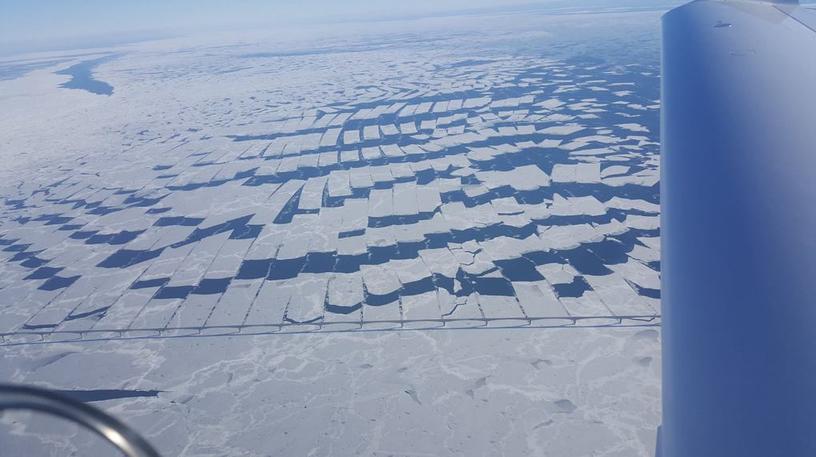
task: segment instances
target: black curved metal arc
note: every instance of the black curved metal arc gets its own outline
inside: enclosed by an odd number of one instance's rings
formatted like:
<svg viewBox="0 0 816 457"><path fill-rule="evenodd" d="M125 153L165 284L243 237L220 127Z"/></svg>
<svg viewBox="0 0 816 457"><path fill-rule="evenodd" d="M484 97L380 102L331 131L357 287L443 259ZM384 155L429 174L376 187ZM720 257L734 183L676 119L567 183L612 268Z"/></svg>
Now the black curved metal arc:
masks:
<svg viewBox="0 0 816 457"><path fill-rule="evenodd" d="M11 384L0 384L0 410L33 410L60 417L79 424L99 435L111 443L127 457L160 457L159 453L143 438L130 428L118 420L97 408L45 389Z"/></svg>

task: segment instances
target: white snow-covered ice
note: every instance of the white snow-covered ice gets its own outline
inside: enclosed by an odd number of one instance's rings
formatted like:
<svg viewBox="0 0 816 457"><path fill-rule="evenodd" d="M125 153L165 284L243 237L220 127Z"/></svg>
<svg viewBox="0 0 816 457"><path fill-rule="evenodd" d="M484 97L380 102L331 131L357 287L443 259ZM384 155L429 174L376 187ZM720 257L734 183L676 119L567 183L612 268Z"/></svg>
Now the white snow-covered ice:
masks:
<svg viewBox="0 0 816 457"><path fill-rule="evenodd" d="M94 401L143 432L166 455L461 455L644 456L652 453L659 412L660 251L657 58L581 32L588 20L622 40L657 46L656 12L602 11L597 14L552 15L545 13L465 15L454 26L438 17L374 25L369 35L337 26L323 36L283 38L257 31L230 42L223 36L164 39L117 47L0 58L0 71L28 61L42 64L0 81L0 378L70 391L153 392ZM48 456L95 446L75 430L16 415L0 417L0 429L21 453L46 445ZM110 95L59 87L71 77L57 71L103 56L92 77L112 87Z"/></svg>

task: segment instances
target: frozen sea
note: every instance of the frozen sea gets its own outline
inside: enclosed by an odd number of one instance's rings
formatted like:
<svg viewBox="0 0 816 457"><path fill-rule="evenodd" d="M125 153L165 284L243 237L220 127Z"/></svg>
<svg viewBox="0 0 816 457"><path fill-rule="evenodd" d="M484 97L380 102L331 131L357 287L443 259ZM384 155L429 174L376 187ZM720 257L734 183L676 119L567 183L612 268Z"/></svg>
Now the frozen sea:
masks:
<svg viewBox="0 0 816 457"><path fill-rule="evenodd" d="M593 7L527 8L304 28L286 33L247 31L149 41L112 47L0 58L0 380L54 388L107 410L142 432L164 455L571 456L650 456L660 418L659 16L666 9ZM17 413L0 417L0 455L103 455L105 446L92 436L56 421Z"/></svg>

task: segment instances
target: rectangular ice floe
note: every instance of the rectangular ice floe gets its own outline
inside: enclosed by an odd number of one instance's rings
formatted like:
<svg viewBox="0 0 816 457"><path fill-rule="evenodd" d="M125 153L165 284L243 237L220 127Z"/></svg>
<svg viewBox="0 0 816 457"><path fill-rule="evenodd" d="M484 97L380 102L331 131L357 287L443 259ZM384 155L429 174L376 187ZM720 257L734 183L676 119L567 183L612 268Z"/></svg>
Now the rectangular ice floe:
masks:
<svg viewBox="0 0 816 457"><path fill-rule="evenodd" d="M395 272L391 269L384 268L380 265L362 265L361 270L363 277L367 303L376 306L384 305L397 299L397 296L402 286L398 277Z"/></svg>
<svg viewBox="0 0 816 457"><path fill-rule="evenodd" d="M468 295L453 295L449 293L444 289L439 289L437 294L443 319L446 327L456 328L461 327L467 327L471 328L486 325L485 317L481 310L479 303L478 294L474 292Z"/></svg>
<svg viewBox="0 0 816 457"><path fill-rule="evenodd" d="M510 197L506 197L504 198L498 198L491 200L490 204L492 205L497 214L502 215L517 215L525 213L525 208L518 204L517 199Z"/></svg>
<svg viewBox="0 0 816 457"><path fill-rule="evenodd" d="M272 224L277 219L281 212L297 192L299 192L305 183L303 180L290 180L279 188L261 205L257 208L257 212L253 218L254 222L260 224Z"/></svg>
<svg viewBox="0 0 816 457"><path fill-rule="evenodd" d="M492 189L505 186L509 186L519 191L530 191L549 186L550 182L549 176L536 165L527 165L518 167L512 171L505 172L499 171L491 171L477 172L476 177L485 184L488 188Z"/></svg>
<svg viewBox="0 0 816 457"><path fill-rule="evenodd" d="M360 135L358 130L345 130L343 133L343 144L347 145L351 145L355 144L360 143Z"/></svg>
<svg viewBox="0 0 816 457"><path fill-rule="evenodd" d="M230 233L222 233L217 235L205 238L193 244L193 247L176 270L173 273L168 285L173 286L178 286L192 284L197 284L208 268L216 258L221 247L229 237Z"/></svg>
<svg viewBox="0 0 816 457"><path fill-rule="evenodd" d="M352 189L365 189L373 187L373 182L369 170L365 168L354 168L349 171L349 183Z"/></svg>
<svg viewBox="0 0 816 457"><path fill-rule="evenodd" d="M636 210L649 213L659 213L660 208L659 204L652 203L644 200L637 200L624 198L615 196L605 203L607 207L625 210Z"/></svg>
<svg viewBox="0 0 816 457"><path fill-rule="evenodd" d="M371 178L375 185L380 184L390 183L394 181L394 179L391 173L391 168L387 166L372 166L368 168Z"/></svg>
<svg viewBox="0 0 816 457"><path fill-rule="evenodd" d="M212 310L216 307L222 294L209 294L205 295L199 294L191 294L179 307L176 312L169 321L167 327L183 328L181 327L199 328L204 326L210 316Z"/></svg>
<svg viewBox="0 0 816 457"><path fill-rule="evenodd" d="M380 252L388 252L396 243L392 226L386 226L382 227L370 226L365 231L364 235L368 249L373 255L377 255ZM381 248L388 248L386 249L379 249Z"/></svg>
<svg viewBox="0 0 816 457"><path fill-rule="evenodd" d="M423 133L428 133L428 131L432 131L436 128L437 120L435 119L428 119L420 121L419 131L426 131Z"/></svg>
<svg viewBox="0 0 816 457"><path fill-rule="evenodd" d="M627 226L615 219L612 219L609 223L601 224L592 224L592 227L601 235L619 235L627 232L629 229Z"/></svg>
<svg viewBox="0 0 816 457"><path fill-rule="evenodd" d="M623 124L618 124L617 127L630 131L635 132L640 132L649 133L649 129L646 127L642 125L635 123L625 123Z"/></svg>
<svg viewBox="0 0 816 457"><path fill-rule="evenodd" d="M342 262L344 256L357 257L367 254L367 247L364 235L364 229L362 229L360 235L355 234L354 236L342 236L337 241L336 248L337 254L341 257L340 262ZM356 263L356 259L351 261Z"/></svg>
<svg viewBox="0 0 816 457"><path fill-rule="evenodd" d="M144 272L141 279L170 278L183 263L187 256L195 246L194 242L180 247L169 247L164 249L161 253L149 266L146 272Z"/></svg>
<svg viewBox="0 0 816 457"><path fill-rule="evenodd" d="M576 124L569 124L565 125L555 126L548 127L538 131L537 133L545 135L565 136L572 135L582 131L586 129L584 127Z"/></svg>
<svg viewBox="0 0 816 457"><path fill-rule="evenodd" d="M657 230L660 226L660 219L658 215L649 216L633 215L631 214L626 216L626 218L624 222L626 226L634 229L649 230Z"/></svg>
<svg viewBox="0 0 816 457"><path fill-rule="evenodd" d="M429 112L433 104L433 102L424 102L419 104L416 108L414 112L415 115L417 115Z"/></svg>
<svg viewBox="0 0 816 457"><path fill-rule="evenodd" d="M342 223L341 227L344 232L360 230L365 228L368 224L369 208L369 201L365 199L353 199L349 198L344 200L341 213Z"/></svg>
<svg viewBox="0 0 816 457"><path fill-rule="evenodd" d="M564 102L558 99L553 98L544 100L535 104L535 105L548 110L553 110L558 108L564 105Z"/></svg>
<svg viewBox="0 0 816 457"><path fill-rule="evenodd" d="M339 162L339 157L337 151L327 151L319 153L318 166L320 168L327 168L333 166Z"/></svg>
<svg viewBox="0 0 816 457"><path fill-rule="evenodd" d="M600 296L596 293L592 291L586 291L579 297L561 297L560 300L571 317L613 317L614 315L607 306L605 306Z"/></svg>
<svg viewBox="0 0 816 457"><path fill-rule="evenodd" d="M364 299L363 278L361 272L352 272L345 274L333 274L329 281L326 306L329 313L347 315L361 308Z"/></svg>
<svg viewBox="0 0 816 457"><path fill-rule="evenodd" d="M589 283L593 290L600 298L607 307L617 316L651 316L656 314L656 311L628 284L624 278L617 274L602 276L596 276L584 275L584 279Z"/></svg>
<svg viewBox="0 0 816 457"><path fill-rule="evenodd" d="M474 249L468 246L467 243L460 249L456 249L450 244L451 250L460 261L462 271L470 275L477 276L487 275L493 273L494 278L501 275L497 272L498 267L493 262L492 256L486 251L479 248Z"/></svg>
<svg viewBox="0 0 816 457"><path fill-rule="evenodd" d="M393 193L394 215L403 216L415 215L418 213L417 196L417 185L412 182L407 183L396 183L393 188Z"/></svg>
<svg viewBox="0 0 816 457"><path fill-rule="evenodd" d="M288 281L282 280L271 280L263 282L257 295L253 301L245 320L245 325L272 325L281 324L284 320L284 315L293 293L294 289L290 286Z"/></svg>
<svg viewBox="0 0 816 457"><path fill-rule="evenodd" d="M393 215L394 211L393 206L393 193L392 189L372 189L369 194L368 203L368 216L381 218Z"/></svg>
<svg viewBox="0 0 816 457"><path fill-rule="evenodd" d="M640 186L649 187L653 186L659 182L659 174L656 170L648 169L630 175L609 177L603 178L603 183L607 185L617 187L631 184Z"/></svg>
<svg viewBox="0 0 816 457"><path fill-rule="evenodd" d="M138 275L138 271L127 272L123 271L118 279L111 276L106 277L107 286L101 284L97 286L95 292L89 295L68 314L59 329L64 330L84 330L93 328L99 320L109 313L115 315L121 312L128 314L125 310L113 308L123 295L132 292L127 288ZM126 284L113 285L117 282L123 282Z"/></svg>
<svg viewBox="0 0 816 457"><path fill-rule="evenodd" d="M368 125L363 128L363 134L364 140L369 141L376 140L380 139L380 134L378 125Z"/></svg>
<svg viewBox="0 0 816 457"><path fill-rule="evenodd" d="M441 206L442 202L438 190L425 186L416 186L416 196L418 211L424 213L434 212Z"/></svg>
<svg viewBox="0 0 816 457"><path fill-rule="evenodd" d="M549 284L568 284L573 282L578 273L571 265L559 263L549 263L547 264L539 265L536 267L537 271L543 275Z"/></svg>
<svg viewBox="0 0 816 457"><path fill-rule="evenodd" d="M526 323L526 317L517 299L513 296L479 294L478 299L479 305L485 317L489 321L496 318L499 322L495 323L500 326L511 324L521 325ZM493 325L489 322L488 325Z"/></svg>
<svg viewBox="0 0 816 457"><path fill-rule="evenodd" d="M600 163L584 163L582 164L556 164L553 169L552 176L553 182L560 182L567 183L571 182L582 183L597 183L601 182Z"/></svg>
<svg viewBox="0 0 816 457"><path fill-rule="evenodd" d="M572 216L579 215L598 216L606 213L606 208L604 204L597 200L594 196L574 197L565 198L558 194L554 194L553 201L550 211L553 216Z"/></svg>
<svg viewBox="0 0 816 457"><path fill-rule="evenodd" d="M25 323L29 329L52 329L62 322L77 307L88 299L82 297L73 300L65 299L59 300L62 290L41 290L37 289L22 293L26 289L11 287L7 290L2 290L0 294L3 305L0 310L3 314L3 318L0 322L0 332L8 332L21 329ZM45 309L40 309L36 316L31 316L32 310L27 307L28 303L42 303L46 305Z"/></svg>
<svg viewBox="0 0 816 457"><path fill-rule="evenodd" d="M393 158L400 157L404 156L404 152L402 150L399 146L395 144L385 145L379 147L384 157Z"/></svg>
<svg viewBox="0 0 816 457"><path fill-rule="evenodd" d="M448 248L439 248L435 249L428 249L419 251L418 253L422 261L432 273L439 274L451 279L455 277L459 268L460 263Z"/></svg>
<svg viewBox="0 0 816 457"><path fill-rule="evenodd" d="M433 285L431 279L432 274L421 258L416 258L412 259L398 259L392 260L387 264L386 268L396 273L399 280L403 287L403 293L411 294L420 291L433 289Z"/></svg>
<svg viewBox="0 0 816 457"><path fill-rule="evenodd" d="M434 290L416 295L405 295L401 297L401 306L403 315L404 325L407 328L419 328L431 326L442 326L442 317L436 292Z"/></svg>
<svg viewBox="0 0 816 457"><path fill-rule="evenodd" d="M352 192L349 179L349 172L345 170L335 170L330 173L328 181L328 193L330 197L351 196Z"/></svg>
<svg viewBox="0 0 816 457"><path fill-rule="evenodd" d="M118 329L134 328L133 321L150 301L154 294L158 291L159 287L148 287L142 289L130 290L125 293L115 301L111 307L94 327L95 330Z"/></svg>
<svg viewBox="0 0 816 457"><path fill-rule="evenodd" d="M548 282L543 281L525 282L514 282L513 286L520 305L528 318L533 319L539 318L543 320L552 319L550 324L565 323L562 319L568 317L568 313L555 294ZM545 321L539 325L548 325Z"/></svg>
<svg viewBox="0 0 816 457"><path fill-rule="evenodd" d="M649 247L650 249L659 251L661 248L661 239L659 236L655 237L651 236L646 236L644 237L638 237L638 241Z"/></svg>
<svg viewBox="0 0 816 457"><path fill-rule="evenodd" d="M482 97L469 98L464 101L463 108L468 109L478 108L486 105L490 103L491 98L486 96Z"/></svg>
<svg viewBox="0 0 816 457"><path fill-rule="evenodd" d="M137 329L141 329L156 330L165 328L183 302L186 297L181 289L178 293L179 298L176 298L175 291L170 292L168 289L162 288L157 292L157 296L154 296L132 321L130 328ZM168 298L156 298L163 291L167 291Z"/></svg>
<svg viewBox="0 0 816 457"><path fill-rule="evenodd" d="M493 259L500 260L510 259L514 260L518 260L525 254L537 251L546 250L546 248L541 242L540 238L533 234L523 239L504 236L499 236L494 238L479 242L479 246L485 250Z"/></svg>
<svg viewBox="0 0 816 457"><path fill-rule="evenodd" d="M297 324L303 324L316 323L323 319L325 310L326 292L329 278L324 275L312 274L301 274L291 284L293 288L292 297L289 302L284 319L286 323Z"/></svg>
<svg viewBox="0 0 816 457"><path fill-rule="evenodd" d="M632 258L640 261L645 263L652 262L660 262L660 250L651 248L647 246L644 246L639 244L635 244L631 251L628 252L628 255Z"/></svg>
<svg viewBox="0 0 816 457"><path fill-rule="evenodd" d="M340 151L340 155L339 158L340 162L345 163L349 163L356 162L360 161L360 152L356 149L351 150L346 150Z"/></svg>
<svg viewBox="0 0 816 457"><path fill-rule="evenodd" d="M324 191L328 178L326 175L321 177L317 177L307 180L301 192L301 195L298 204L299 209L308 210L318 209L322 206L322 202Z"/></svg>
<svg viewBox="0 0 816 457"><path fill-rule="evenodd" d="M395 297L393 301L386 304L376 305L366 302L362 309L362 327L367 330L378 329L393 329L402 327L402 315L400 302L398 297Z"/></svg>
<svg viewBox="0 0 816 457"><path fill-rule="evenodd" d="M415 122L404 122L399 125L400 132L404 135L412 135L417 133L418 131Z"/></svg>
<svg viewBox="0 0 816 457"><path fill-rule="evenodd" d="M631 259L623 264L609 265L609 268L621 275L626 280L642 288L656 290L660 290L660 274L637 260Z"/></svg>
<svg viewBox="0 0 816 457"><path fill-rule="evenodd" d="M44 299L38 309L28 309L21 305L33 294L38 294L36 285L30 282L22 282L0 289L0 299L2 303L0 309L4 314L8 313L12 317L2 323L3 331L18 329L24 322L29 329L55 329L69 313L79 305L94 290L93 287L53 291L48 296L39 298Z"/></svg>
<svg viewBox="0 0 816 457"><path fill-rule="evenodd" d="M409 164L405 163L390 163L389 166L391 173L392 177L396 180L408 180L414 178L414 174Z"/></svg>
<svg viewBox="0 0 816 457"><path fill-rule="evenodd" d="M395 124L387 124L385 125L380 125L379 127L381 132L383 136L395 136L400 134L400 131Z"/></svg>
<svg viewBox="0 0 816 457"><path fill-rule="evenodd" d="M242 325L254 300L265 279L261 278L260 279L244 280L233 280L220 299L206 323L207 327L208 326Z"/></svg>

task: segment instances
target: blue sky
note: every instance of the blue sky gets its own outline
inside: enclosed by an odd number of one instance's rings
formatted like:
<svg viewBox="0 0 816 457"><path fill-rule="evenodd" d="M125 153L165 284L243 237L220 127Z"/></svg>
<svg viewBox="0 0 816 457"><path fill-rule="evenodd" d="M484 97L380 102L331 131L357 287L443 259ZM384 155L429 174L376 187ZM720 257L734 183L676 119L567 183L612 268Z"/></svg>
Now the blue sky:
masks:
<svg viewBox="0 0 816 457"><path fill-rule="evenodd" d="M206 0L137 0L129 1L89 0L0 0L0 43L7 45L29 45L82 37L95 37L137 31L190 31L198 29L239 25L287 25L302 22L345 20L357 18L367 19L386 16L393 17L440 13L454 10L531 3L545 3L559 0L325 0L234 0L228 1Z"/></svg>
<svg viewBox="0 0 816 457"><path fill-rule="evenodd" d="M661 6L680 3L684 0L112 0L0 0L0 53L40 49L82 47L97 44L101 46L113 44L119 41L156 37L162 34L179 34L212 28L242 26L276 26L342 20L411 17L474 9L511 7L520 5L595 6ZM814 0L805 0L801 3L813 3Z"/></svg>
<svg viewBox="0 0 816 457"><path fill-rule="evenodd" d="M216 29L265 27L273 28L325 22L387 18L402 18L442 14L466 10L517 8L521 6L568 8L617 7L629 6L667 9L685 0L0 0L0 54L14 54L20 52L54 49L68 49L98 46L108 46L130 41L180 35L203 30ZM803 0L803 3L812 3L816 0Z"/></svg>

